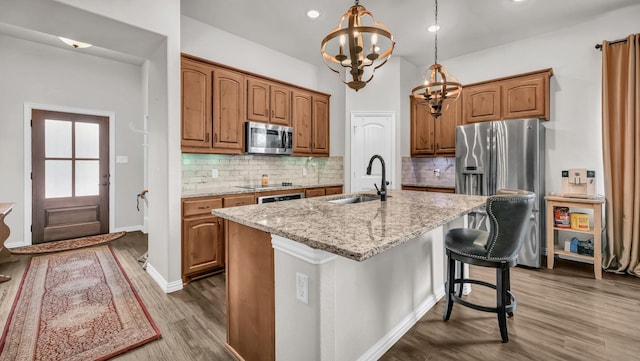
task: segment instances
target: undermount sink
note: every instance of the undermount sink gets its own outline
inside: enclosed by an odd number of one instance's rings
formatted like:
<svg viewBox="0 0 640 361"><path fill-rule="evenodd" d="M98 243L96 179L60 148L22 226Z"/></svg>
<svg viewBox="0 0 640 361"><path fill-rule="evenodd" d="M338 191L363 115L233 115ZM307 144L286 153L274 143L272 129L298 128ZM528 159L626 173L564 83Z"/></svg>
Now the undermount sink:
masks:
<svg viewBox="0 0 640 361"><path fill-rule="evenodd" d="M367 195L358 195L360 196L355 196L351 197L338 199L329 200L327 201L331 203L344 204L348 204L359 203L377 200L381 200L379 196Z"/></svg>

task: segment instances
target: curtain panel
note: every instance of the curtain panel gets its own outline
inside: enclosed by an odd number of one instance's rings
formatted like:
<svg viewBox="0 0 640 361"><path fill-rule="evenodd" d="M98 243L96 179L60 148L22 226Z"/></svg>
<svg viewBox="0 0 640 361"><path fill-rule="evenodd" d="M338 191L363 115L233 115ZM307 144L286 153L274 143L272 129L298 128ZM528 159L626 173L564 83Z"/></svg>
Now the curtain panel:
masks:
<svg viewBox="0 0 640 361"><path fill-rule="evenodd" d="M626 40L613 42L604 41L602 45L602 122L604 173L606 204L606 232L607 244L603 253L603 266L607 271L619 273L629 273L640 277L640 33L627 36Z"/></svg>

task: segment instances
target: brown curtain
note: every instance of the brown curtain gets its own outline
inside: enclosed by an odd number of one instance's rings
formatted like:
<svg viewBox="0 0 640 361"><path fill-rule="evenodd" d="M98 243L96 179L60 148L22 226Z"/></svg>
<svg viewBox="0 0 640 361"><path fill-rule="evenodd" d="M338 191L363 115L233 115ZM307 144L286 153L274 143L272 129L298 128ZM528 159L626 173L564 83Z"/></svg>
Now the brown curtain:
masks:
<svg viewBox="0 0 640 361"><path fill-rule="evenodd" d="M629 35L626 41L610 42L604 41L602 45L603 66L602 123L604 171L606 202L606 229L607 245L604 251L603 267L608 271L620 273L626 272L640 277L640 34Z"/></svg>

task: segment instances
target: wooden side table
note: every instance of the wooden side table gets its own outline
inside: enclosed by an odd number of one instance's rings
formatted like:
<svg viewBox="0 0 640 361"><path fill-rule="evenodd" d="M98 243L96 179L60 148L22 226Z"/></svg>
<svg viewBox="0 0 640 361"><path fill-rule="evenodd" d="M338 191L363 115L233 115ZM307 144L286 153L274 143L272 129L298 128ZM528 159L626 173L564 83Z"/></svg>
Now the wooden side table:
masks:
<svg viewBox="0 0 640 361"><path fill-rule="evenodd" d="M548 269L553 269L555 255L566 255L574 258L587 260L593 262L595 279L600 280L602 277L602 251L601 247L602 217L602 204L604 204L604 198L587 199L579 198L570 198L550 195L545 197L546 201L546 224L547 266ZM593 228L586 230L580 230L576 229L555 227L554 220L554 207L564 207L585 209L589 209L593 210ZM593 242L594 252L593 256L579 254L568 252L555 246L556 242L554 231L565 231L593 235Z"/></svg>
<svg viewBox="0 0 640 361"><path fill-rule="evenodd" d="M10 235L10 231L9 227L5 224L4 220L5 216L10 213L15 203L0 203L0 262L3 262L3 259L11 258L10 252L4 247L4 243ZM12 277L0 274L0 282L4 282L10 280Z"/></svg>

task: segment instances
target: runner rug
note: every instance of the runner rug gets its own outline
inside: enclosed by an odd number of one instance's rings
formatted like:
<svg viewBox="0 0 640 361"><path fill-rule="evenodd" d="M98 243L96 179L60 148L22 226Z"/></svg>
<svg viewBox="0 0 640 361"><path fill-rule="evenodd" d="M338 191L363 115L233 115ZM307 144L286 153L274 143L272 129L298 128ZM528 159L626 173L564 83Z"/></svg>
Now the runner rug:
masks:
<svg viewBox="0 0 640 361"><path fill-rule="evenodd" d="M33 257L28 264L0 341L0 360L105 360L159 338L159 332L110 247L101 246Z"/></svg>
<svg viewBox="0 0 640 361"><path fill-rule="evenodd" d="M59 241L55 241L32 245L12 248L8 250L13 254L35 254L56 252L93 246L106 243L120 238L124 236L127 232L119 232L115 233L111 233L65 240Z"/></svg>

